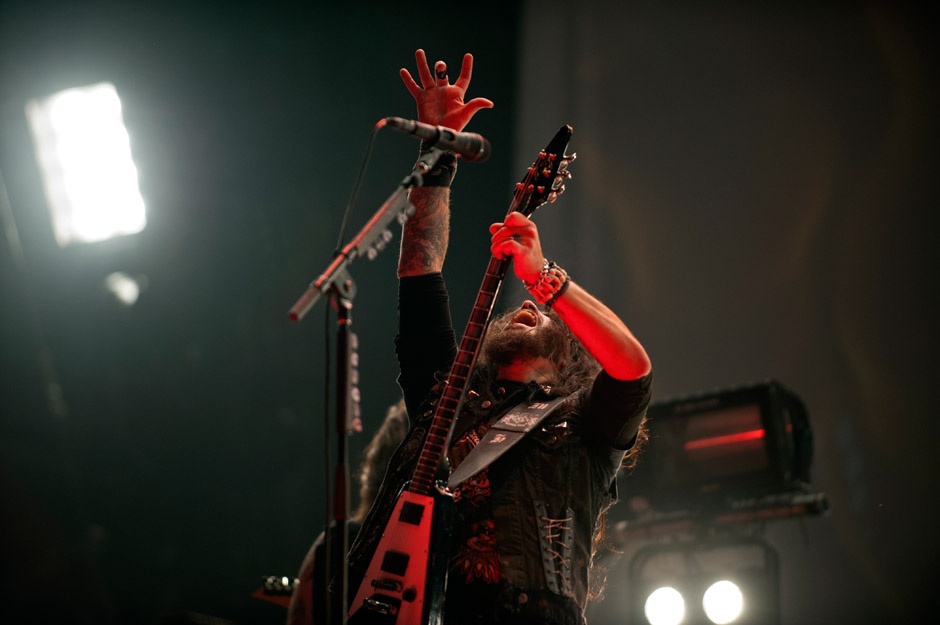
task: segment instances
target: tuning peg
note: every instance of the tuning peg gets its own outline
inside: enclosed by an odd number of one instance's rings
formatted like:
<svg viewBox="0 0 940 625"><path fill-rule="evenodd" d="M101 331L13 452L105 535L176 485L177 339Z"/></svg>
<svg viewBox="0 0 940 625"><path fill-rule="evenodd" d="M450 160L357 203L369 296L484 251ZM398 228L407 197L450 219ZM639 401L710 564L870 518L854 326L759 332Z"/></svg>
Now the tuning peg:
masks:
<svg viewBox="0 0 940 625"><path fill-rule="evenodd" d="M547 197L549 203L550 203L554 202L557 198L558 193L554 192L551 192Z"/></svg>
<svg viewBox="0 0 940 625"><path fill-rule="evenodd" d="M543 186L538 186L537 189L538 193L540 194L544 193L545 189L545 187Z"/></svg>
<svg viewBox="0 0 940 625"><path fill-rule="evenodd" d="M572 162L577 159L577 155L578 154L574 153L569 156L565 156L559 166L559 172L563 172L567 171L568 165Z"/></svg>
<svg viewBox="0 0 940 625"><path fill-rule="evenodd" d="M387 229L383 229L381 233L381 238L378 239L370 249L369 257L371 261L375 256L370 252L375 252L375 254L384 250L386 246L394 237L391 231Z"/></svg>

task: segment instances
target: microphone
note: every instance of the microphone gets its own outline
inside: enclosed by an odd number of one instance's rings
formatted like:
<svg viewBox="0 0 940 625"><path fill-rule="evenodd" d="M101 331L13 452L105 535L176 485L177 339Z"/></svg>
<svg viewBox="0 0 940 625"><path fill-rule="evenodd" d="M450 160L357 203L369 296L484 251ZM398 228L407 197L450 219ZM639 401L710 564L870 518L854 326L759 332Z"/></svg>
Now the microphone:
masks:
<svg viewBox="0 0 940 625"><path fill-rule="evenodd" d="M444 150L453 152L470 162L482 162L489 158L491 150L491 146L488 140L476 133L460 132L441 126L436 126L412 120L395 117L389 117L382 120L389 126L407 133L429 142L434 147Z"/></svg>

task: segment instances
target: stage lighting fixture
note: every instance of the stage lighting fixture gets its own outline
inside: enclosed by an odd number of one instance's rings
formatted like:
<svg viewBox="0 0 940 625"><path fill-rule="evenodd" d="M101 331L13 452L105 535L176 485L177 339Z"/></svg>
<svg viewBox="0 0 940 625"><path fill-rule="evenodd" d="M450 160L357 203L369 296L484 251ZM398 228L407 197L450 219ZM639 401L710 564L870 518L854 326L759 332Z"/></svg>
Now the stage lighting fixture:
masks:
<svg viewBox="0 0 940 625"><path fill-rule="evenodd" d="M679 398L649 406L649 442L635 471L625 477L620 490L627 503L614 513L625 519L615 522L606 535L611 544L634 545L641 541L649 543L635 552L629 564L629 600L632 622L656 625L647 606L652 591L667 586L684 598L682 625L776 625L780 622L779 567L777 552L758 535L765 521L824 513L828 510L828 496L811 490L810 475L813 453L812 432L806 408L800 398L774 381Z"/></svg>
<svg viewBox="0 0 940 625"><path fill-rule="evenodd" d="M783 517L826 513L829 499L823 494L811 492L809 476L813 453L812 432L805 406L799 397L775 381L680 398L651 405L648 411L649 442L637 467L629 476L623 490L628 505L621 508L627 529L638 530L686 521L689 528L693 524L723 524Z"/></svg>
<svg viewBox="0 0 940 625"><path fill-rule="evenodd" d="M667 623L687 625L777 625L780 621L779 576L779 560L776 551L762 539L741 537L725 537L686 542L650 546L640 549L631 560L628 579L632 622L659 625ZM678 611L674 597L681 597L682 612ZM676 620L665 620L667 615Z"/></svg>
<svg viewBox="0 0 940 625"><path fill-rule="evenodd" d="M675 588L664 586L658 588L649 594L644 605L644 614L651 625L677 625L682 622L685 610L683 597Z"/></svg>
<svg viewBox="0 0 940 625"><path fill-rule="evenodd" d="M74 242L91 242L139 232L146 226L146 210L139 190L137 169L132 159L129 136L123 122L121 101L114 86L108 82L85 87L70 89L41 100L30 100L26 108L56 239L62 247Z"/></svg>

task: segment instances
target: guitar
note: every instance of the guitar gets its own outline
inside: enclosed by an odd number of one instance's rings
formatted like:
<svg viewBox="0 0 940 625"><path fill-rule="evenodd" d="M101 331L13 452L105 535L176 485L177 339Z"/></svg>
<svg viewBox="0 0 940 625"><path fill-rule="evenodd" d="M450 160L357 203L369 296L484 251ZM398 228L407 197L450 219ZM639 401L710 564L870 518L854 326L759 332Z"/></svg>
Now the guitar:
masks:
<svg viewBox="0 0 940 625"><path fill-rule="evenodd" d="M463 403L466 385L476 360L509 260L491 257L459 346L456 358L447 376L411 478L402 489L352 602L349 612L349 624L438 625L442 624L450 534L450 518L453 496L444 485L434 482L442 457L448 446L453 422ZM567 124L559 130L517 185L507 215L517 211L528 217L545 202L553 202L564 189L564 180L570 177L567 167L577 156L564 154L573 130Z"/></svg>

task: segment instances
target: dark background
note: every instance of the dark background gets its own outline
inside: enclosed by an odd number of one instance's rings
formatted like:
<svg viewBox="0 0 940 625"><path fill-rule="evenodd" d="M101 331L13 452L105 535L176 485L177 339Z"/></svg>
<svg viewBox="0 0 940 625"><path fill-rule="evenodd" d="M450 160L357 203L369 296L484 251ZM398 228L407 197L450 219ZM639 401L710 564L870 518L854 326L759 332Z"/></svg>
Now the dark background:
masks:
<svg viewBox="0 0 940 625"><path fill-rule="evenodd" d="M624 316L654 358L657 400L773 377L799 393L808 404L818 439L814 483L833 498L831 516L771 524L766 533L781 553L785 623L902 622L934 613L933 561L937 553L935 362L936 93L932 12L881 3L747 4L486 3L463 7L391 3L145 3L0 2L0 166L24 254L20 264L7 225L0 252L0 463L3 611L85 622L280 622L283 608L251 597L263 574L293 574L323 521L322 444L325 301L300 325L289 324L285 311L331 259L343 212L373 124L384 115L414 116L413 104L396 73L420 46L456 70L466 50L477 58L469 96L489 96L497 108L479 113L470 127L493 141L494 157L484 165L462 163L455 188L453 236L447 268L455 316L461 327L488 258L486 225L503 215L514 182L561 123L574 124L575 176L563 200L539 213L547 253ZM54 240L24 113L26 100L103 80L117 85L149 216L147 229L133 237L60 249ZM358 289L353 324L359 336L365 429L370 432L399 393L394 380L395 250L352 266ZM418 147L412 139L381 132L349 230L354 233L407 172ZM597 623L624 622L623 565L613 566L606 601L591 609ZM145 277L147 287L134 307L122 307L102 284L114 270ZM354 462L368 434L350 439Z"/></svg>

